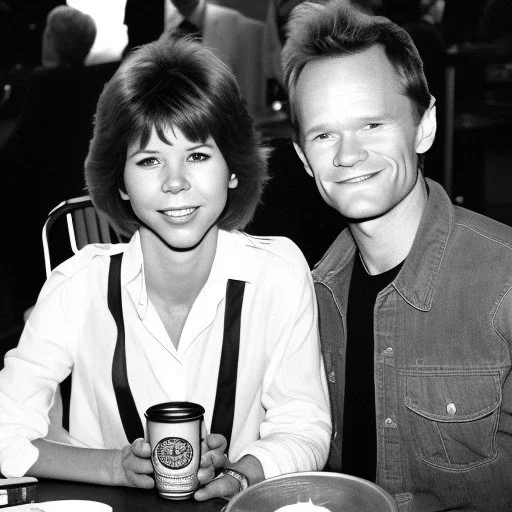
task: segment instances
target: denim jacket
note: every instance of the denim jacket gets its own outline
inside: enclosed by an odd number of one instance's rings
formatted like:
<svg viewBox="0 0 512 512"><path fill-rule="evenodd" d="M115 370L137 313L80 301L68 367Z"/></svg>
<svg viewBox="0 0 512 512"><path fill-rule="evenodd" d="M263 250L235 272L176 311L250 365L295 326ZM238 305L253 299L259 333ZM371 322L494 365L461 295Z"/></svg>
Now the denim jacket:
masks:
<svg viewBox="0 0 512 512"><path fill-rule="evenodd" d="M374 309L374 373L377 439L377 483L394 496L401 512L446 511L450 510L512 512L512 396L511 357L512 335L512 228L453 205L440 185L427 179L430 192L426 208L410 253L393 282L379 293ZM347 228L339 236L313 271L320 313L320 332L329 385L333 418L333 436L327 469L339 472L341 467L347 299L356 246Z"/></svg>

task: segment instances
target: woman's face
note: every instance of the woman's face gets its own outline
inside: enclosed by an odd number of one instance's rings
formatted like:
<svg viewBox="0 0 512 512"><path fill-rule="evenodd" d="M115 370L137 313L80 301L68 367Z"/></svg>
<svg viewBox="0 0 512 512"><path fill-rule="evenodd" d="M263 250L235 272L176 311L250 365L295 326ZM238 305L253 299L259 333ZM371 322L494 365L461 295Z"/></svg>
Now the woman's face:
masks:
<svg viewBox="0 0 512 512"><path fill-rule="evenodd" d="M124 180L126 192L120 191L121 197L130 201L133 210L141 223L141 236L157 237L172 249L187 250L197 247L212 230L216 232L216 223L226 204L229 188L237 187L237 177L230 174L226 163L215 141L210 137L205 141L189 141L177 127L169 127L163 132L168 142L161 141L153 127L149 142L145 148L141 148L139 139L128 146L124 175Z"/></svg>

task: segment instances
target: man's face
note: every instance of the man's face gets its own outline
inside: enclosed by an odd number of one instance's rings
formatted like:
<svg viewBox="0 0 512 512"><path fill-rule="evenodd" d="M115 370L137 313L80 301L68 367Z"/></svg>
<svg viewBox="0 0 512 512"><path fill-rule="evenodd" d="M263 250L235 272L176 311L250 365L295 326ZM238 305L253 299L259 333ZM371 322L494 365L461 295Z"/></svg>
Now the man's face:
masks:
<svg viewBox="0 0 512 512"><path fill-rule="evenodd" d="M186 17L191 15L198 6L201 0L171 0L174 5L182 16Z"/></svg>
<svg viewBox="0 0 512 512"><path fill-rule="evenodd" d="M59 66L59 57L55 49L55 45L54 38L51 31L47 25L44 30L43 35L42 47L41 62L42 66L48 68L54 68Z"/></svg>
<svg viewBox="0 0 512 512"><path fill-rule="evenodd" d="M314 177L320 193L326 202L341 213L347 220L357 222L384 215L404 200L412 190L418 178L417 154L427 151L433 142L435 131L435 108L429 108L418 125L412 101L402 94L400 82L382 47L377 45L362 52L344 56L321 59L308 63L300 74L296 89L296 105L301 132L300 143L295 145L308 173Z"/></svg>

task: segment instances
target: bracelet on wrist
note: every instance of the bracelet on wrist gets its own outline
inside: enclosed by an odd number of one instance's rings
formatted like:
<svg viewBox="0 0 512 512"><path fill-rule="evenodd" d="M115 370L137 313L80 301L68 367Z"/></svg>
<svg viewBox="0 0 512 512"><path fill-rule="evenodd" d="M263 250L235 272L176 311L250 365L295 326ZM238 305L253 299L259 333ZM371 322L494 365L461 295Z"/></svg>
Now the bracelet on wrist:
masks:
<svg viewBox="0 0 512 512"><path fill-rule="evenodd" d="M250 484L249 478L242 472L234 468L226 467L221 471L221 475L227 475L233 478L238 481L239 485L239 492L245 490Z"/></svg>

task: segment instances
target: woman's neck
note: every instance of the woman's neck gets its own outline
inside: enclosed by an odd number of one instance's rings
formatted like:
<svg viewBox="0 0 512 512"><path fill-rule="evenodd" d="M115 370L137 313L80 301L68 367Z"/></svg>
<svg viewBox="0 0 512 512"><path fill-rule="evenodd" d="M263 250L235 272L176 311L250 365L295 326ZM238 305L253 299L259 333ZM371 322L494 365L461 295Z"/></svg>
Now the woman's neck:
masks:
<svg viewBox="0 0 512 512"><path fill-rule="evenodd" d="M157 298L164 301L171 306L176 305L191 305L207 281L216 254L218 234L218 228L214 225L197 246L189 250L175 250L168 246L156 235L145 227L141 227L140 231L142 251L144 256L144 268L146 285L150 299Z"/></svg>

